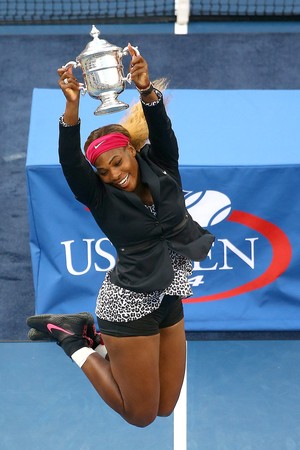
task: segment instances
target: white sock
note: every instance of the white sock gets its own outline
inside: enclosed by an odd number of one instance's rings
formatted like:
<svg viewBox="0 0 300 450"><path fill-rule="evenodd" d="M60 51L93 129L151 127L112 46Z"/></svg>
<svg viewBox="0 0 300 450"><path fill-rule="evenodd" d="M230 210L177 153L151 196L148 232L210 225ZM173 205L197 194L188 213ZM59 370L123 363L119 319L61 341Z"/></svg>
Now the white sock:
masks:
<svg viewBox="0 0 300 450"><path fill-rule="evenodd" d="M83 347L78 350L74 352L71 356L72 360L81 368L86 361L88 357L89 356L93 353L95 353L95 351L91 348L87 347Z"/></svg>
<svg viewBox="0 0 300 450"><path fill-rule="evenodd" d="M105 358L107 354L107 351L105 345L101 344L99 344L95 349L96 352L100 354L103 358Z"/></svg>

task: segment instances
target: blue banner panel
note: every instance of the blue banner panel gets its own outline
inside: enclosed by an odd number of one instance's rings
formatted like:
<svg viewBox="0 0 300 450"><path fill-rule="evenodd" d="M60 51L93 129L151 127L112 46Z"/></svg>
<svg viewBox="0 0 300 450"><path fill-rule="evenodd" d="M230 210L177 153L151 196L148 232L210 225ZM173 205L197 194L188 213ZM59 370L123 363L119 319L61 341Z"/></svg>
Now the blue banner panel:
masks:
<svg viewBox="0 0 300 450"><path fill-rule="evenodd" d="M295 119L300 113L300 91L278 91L203 91L177 90L166 93L170 96L168 110L181 147L181 172L186 204L193 218L216 235L216 240L206 260L200 263L195 261L190 281L194 296L184 300L187 331L218 330L293 330L300 328L300 258L298 217L300 217L300 200L299 131ZM89 211L75 200L64 179L57 155L58 118L64 106L60 90L34 90L26 170L27 176L31 250L36 302L36 313L67 313L87 310L94 311L96 297L105 274L115 264L115 249L96 225ZM92 128L120 120L121 114L95 118L93 112L97 105L94 100L86 97L81 102L82 134L83 141ZM132 89L122 94L129 103L136 94ZM43 123L39 120L47 103L47 122ZM183 98L188 110L182 111ZM216 114L212 109L212 104L217 105ZM268 117L270 103L274 107Z"/></svg>

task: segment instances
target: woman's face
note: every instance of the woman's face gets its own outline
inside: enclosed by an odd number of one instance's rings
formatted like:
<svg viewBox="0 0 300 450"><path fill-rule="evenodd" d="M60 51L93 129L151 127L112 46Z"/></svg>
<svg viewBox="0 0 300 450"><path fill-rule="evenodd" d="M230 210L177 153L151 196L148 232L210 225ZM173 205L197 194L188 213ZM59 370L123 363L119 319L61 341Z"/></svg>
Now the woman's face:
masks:
<svg viewBox="0 0 300 450"><path fill-rule="evenodd" d="M122 190L130 192L134 192L137 188L139 184L139 167L135 156L137 151L129 144L127 147L123 147L110 150L100 155L95 162L96 169L99 176L104 183L110 184Z"/></svg>

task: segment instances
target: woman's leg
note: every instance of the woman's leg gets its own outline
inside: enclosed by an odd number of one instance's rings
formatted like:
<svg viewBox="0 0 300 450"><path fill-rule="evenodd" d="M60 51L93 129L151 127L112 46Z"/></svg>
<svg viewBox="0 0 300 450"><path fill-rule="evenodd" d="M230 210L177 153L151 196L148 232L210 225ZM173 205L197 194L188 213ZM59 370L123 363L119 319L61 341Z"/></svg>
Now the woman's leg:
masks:
<svg viewBox="0 0 300 450"><path fill-rule="evenodd" d="M95 352L89 355L81 367L84 372L104 401L130 423L142 427L149 425L158 415L167 415L172 412L179 396L185 369L185 339L183 319L175 325L164 328L157 334L148 336L116 337L102 334L103 340L109 355L110 362ZM79 349L88 345L85 337L90 318L86 315L48 315L34 316L28 319L27 323L47 336L55 339L69 356Z"/></svg>
<svg viewBox="0 0 300 450"><path fill-rule="evenodd" d="M108 352L110 361L107 361L97 354L90 355L82 367L83 371L105 402L117 412L127 421L132 424L141 427L147 426L155 419L158 414L160 402L160 374L161 370L160 361L160 335L129 337L124 337L120 338L102 334L103 339ZM175 388L175 382L172 390L172 401L180 387ZM173 394L173 388L177 392ZM167 331L162 334L167 335Z"/></svg>
<svg viewBox="0 0 300 450"><path fill-rule="evenodd" d="M160 379L160 397L158 415L161 416L167 416L172 413L178 400L184 378L186 361L186 339L184 327L184 319L174 325L160 330L160 361L159 365Z"/></svg>
<svg viewBox="0 0 300 450"><path fill-rule="evenodd" d="M158 415L167 416L172 413L179 397L184 377L186 358L186 342L184 326L184 319L174 325L160 330L160 335L140 337L126 337L118 338L106 335L102 336L110 358L110 363L96 354L91 355L87 360L82 369L104 401L130 423L141 427L149 425Z"/></svg>
<svg viewBox="0 0 300 450"><path fill-rule="evenodd" d="M110 358L110 363L96 354L90 356L82 367L84 372L104 401L120 414L128 422L138 426L147 426L158 416L167 416L172 413L179 397L185 373L186 355L186 340L183 319L175 325L161 329L159 335L150 336L128 337L118 338L102 334L103 339Z"/></svg>

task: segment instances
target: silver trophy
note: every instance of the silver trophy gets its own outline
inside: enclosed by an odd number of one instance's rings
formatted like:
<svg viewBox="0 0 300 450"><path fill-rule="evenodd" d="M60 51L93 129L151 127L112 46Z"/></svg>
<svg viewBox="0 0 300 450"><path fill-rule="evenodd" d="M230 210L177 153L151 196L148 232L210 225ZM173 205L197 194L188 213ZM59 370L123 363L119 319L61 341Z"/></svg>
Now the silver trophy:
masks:
<svg viewBox="0 0 300 450"><path fill-rule="evenodd" d="M99 38L100 31L93 25L90 34L94 39L87 44L86 48L76 57L76 61L70 61L62 67L67 68L71 66L75 68L80 67L83 73L84 83L82 87L82 94L88 93L92 98L99 99L101 103L93 114L99 115L117 112L126 109L129 105L118 100L118 95L124 91L125 87L125 82L131 83L131 77L130 73L124 76L122 61L123 56L128 55L128 46L123 49L109 43L105 40ZM136 53L139 54L137 47L133 47Z"/></svg>

